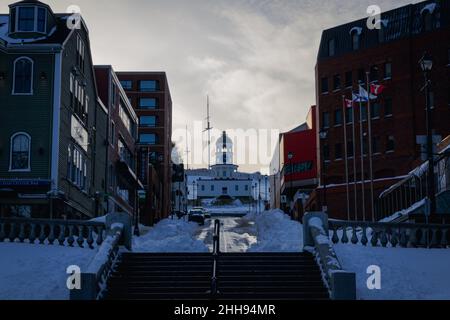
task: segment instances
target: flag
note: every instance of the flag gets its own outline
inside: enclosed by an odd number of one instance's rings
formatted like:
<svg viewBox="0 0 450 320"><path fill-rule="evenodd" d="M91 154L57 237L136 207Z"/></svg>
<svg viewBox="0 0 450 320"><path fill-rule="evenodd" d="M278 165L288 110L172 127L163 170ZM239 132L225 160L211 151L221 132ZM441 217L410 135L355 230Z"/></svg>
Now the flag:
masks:
<svg viewBox="0 0 450 320"><path fill-rule="evenodd" d="M367 102L369 100L369 96L371 100L377 99L377 96L376 96L372 94L368 95L370 94L361 86L359 86L359 95L362 100L363 101Z"/></svg>
<svg viewBox="0 0 450 320"><path fill-rule="evenodd" d="M353 106L353 100L345 99L345 104L346 108L352 108Z"/></svg>
<svg viewBox="0 0 450 320"><path fill-rule="evenodd" d="M379 95L383 92L386 87L382 85L378 85L372 84L370 86L370 90L371 94L378 96Z"/></svg>
<svg viewBox="0 0 450 320"><path fill-rule="evenodd" d="M368 101L367 98L365 98L356 93L352 93L352 101L355 102L366 102Z"/></svg>

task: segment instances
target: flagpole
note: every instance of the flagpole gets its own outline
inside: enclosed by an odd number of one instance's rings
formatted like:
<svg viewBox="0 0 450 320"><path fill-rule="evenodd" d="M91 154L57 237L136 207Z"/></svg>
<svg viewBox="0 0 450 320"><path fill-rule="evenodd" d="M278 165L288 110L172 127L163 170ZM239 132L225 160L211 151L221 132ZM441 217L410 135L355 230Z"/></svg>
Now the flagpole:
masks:
<svg viewBox="0 0 450 320"><path fill-rule="evenodd" d="M346 190L347 210L347 218L350 222L350 208L349 187L349 182L348 165L347 134L346 112L346 106L345 95L342 95L342 99L343 103L342 108L343 106L343 119L344 139L345 160L346 185Z"/></svg>
<svg viewBox="0 0 450 320"><path fill-rule="evenodd" d="M367 106L368 104L368 136L369 142L368 140L369 152L369 162L370 180L371 206L372 222L375 222L374 198L374 194L373 173L373 169L372 140L371 113L371 104L370 99L371 95L370 93L369 76L369 72L366 72L366 79L367 87L368 101Z"/></svg>
<svg viewBox="0 0 450 320"><path fill-rule="evenodd" d="M363 127L362 106L362 98L360 94L359 99L359 103L360 107L359 111L360 119L360 142L361 162L361 179L362 199L362 205L363 221L366 221L365 216L365 211L366 213L365 206L365 185L364 180L365 182L364 167L364 161L363 132Z"/></svg>
<svg viewBox="0 0 450 320"><path fill-rule="evenodd" d="M358 221L358 211L357 192L357 177L356 156L356 123L355 110L353 98L352 96L352 129L353 149L353 164L354 196L354 207L355 221Z"/></svg>

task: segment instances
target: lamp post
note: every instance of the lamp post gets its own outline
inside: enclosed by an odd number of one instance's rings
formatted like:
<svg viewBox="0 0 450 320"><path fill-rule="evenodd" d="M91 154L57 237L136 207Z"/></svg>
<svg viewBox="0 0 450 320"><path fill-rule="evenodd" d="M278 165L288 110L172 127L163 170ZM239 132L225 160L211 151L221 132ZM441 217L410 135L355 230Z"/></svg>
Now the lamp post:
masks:
<svg viewBox="0 0 450 320"><path fill-rule="evenodd" d="M324 188L324 192L323 203L322 208L324 212L328 212L327 199L327 187L325 175L325 167L326 163L325 154L325 148L323 148L322 158L323 158L322 164L321 167L321 174L323 182ZM325 141L328 137L328 132L326 129L322 129L319 133L319 136L321 141Z"/></svg>
<svg viewBox="0 0 450 320"><path fill-rule="evenodd" d="M435 182L434 171L433 139L432 126L432 107L430 101L430 88L431 84L430 75L433 65L433 60L431 56L426 52L425 52L423 56L419 62L420 67L423 73L425 84L421 91L425 91L426 105L426 123L427 145L428 171L428 189L429 211L426 217L426 221L428 224L428 215L434 215L436 212Z"/></svg>
<svg viewBox="0 0 450 320"><path fill-rule="evenodd" d="M276 200L277 202L276 191L276 176L277 170L275 169L273 170L274 184L273 192L274 200L274 209L278 208L277 207Z"/></svg>
<svg viewBox="0 0 450 320"><path fill-rule="evenodd" d="M294 153L292 152L288 152L288 156L290 171L290 191L293 192L293 169L292 160L294 156ZM296 194L293 194L291 198L293 202L294 195ZM291 206L291 203L289 203L289 208ZM290 209L290 213L291 212L291 208L288 209Z"/></svg>

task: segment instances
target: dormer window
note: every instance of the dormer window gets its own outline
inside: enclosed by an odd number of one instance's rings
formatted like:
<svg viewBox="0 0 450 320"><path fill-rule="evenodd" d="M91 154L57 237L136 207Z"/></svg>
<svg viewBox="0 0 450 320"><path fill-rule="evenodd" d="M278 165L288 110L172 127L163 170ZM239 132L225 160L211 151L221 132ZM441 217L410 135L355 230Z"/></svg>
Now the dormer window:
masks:
<svg viewBox="0 0 450 320"><path fill-rule="evenodd" d="M15 11L16 16L15 19L15 29L14 27L15 32L29 32L46 33L47 15L47 11L45 8L26 6L28 7L18 7Z"/></svg>

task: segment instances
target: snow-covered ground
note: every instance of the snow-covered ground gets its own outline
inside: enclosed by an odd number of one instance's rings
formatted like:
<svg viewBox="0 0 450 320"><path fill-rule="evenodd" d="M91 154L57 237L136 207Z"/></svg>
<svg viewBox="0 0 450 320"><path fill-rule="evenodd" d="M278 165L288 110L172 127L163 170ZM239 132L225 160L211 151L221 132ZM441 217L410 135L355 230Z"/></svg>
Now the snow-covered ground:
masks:
<svg viewBox="0 0 450 320"><path fill-rule="evenodd" d="M198 239L198 235L199 225L196 223L188 222L184 219L173 219L169 218L161 221L153 227L148 230L147 233L139 237L135 237L133 240L133 251L136 252L208 252L208 248L202 240Z"/></svg>
<svg viewBox="0 0 450 320"><path fill-rule="evenodd" d="M55 245L36 245L24 243L6 243L0 243L0 300L64 300L69 298L69 291L66 286L67 277L66 270L69 265L78 265L84 271L97 253L97 249L77 248L63 247Z"/></svg>
<svg viewBox="0 0 450 320"><path fill-rule="evenodd" d="M408 299L412 300L425 299L450 299L450 250L442 249L411 249L395 248L365 247L357 245L342 244L334 245L335 250L344 269L356 273L357 298L367 300L380 300L384 299L393 300L403 300ZM381 290L369 290L366 283L368 278L367 268L372 265L380 266L381 272Z"/></svg>

